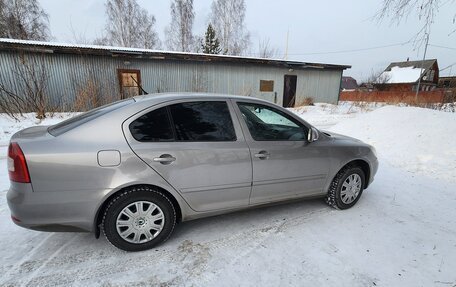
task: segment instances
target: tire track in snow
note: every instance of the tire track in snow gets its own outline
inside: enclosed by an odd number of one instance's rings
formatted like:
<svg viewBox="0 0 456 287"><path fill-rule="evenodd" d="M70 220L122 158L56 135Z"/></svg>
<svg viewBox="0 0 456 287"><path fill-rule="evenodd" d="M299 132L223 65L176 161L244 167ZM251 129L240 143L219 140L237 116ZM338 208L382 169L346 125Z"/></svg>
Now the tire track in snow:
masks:
<svg viewBox="0 0 456 287"><path fill-rule="evenodd" d="M20 261L16 264L14 265L2 276L4 280L0 282L2 285L10 279L11 272L18 271L21 265L34 256L37 251L38 251L40 247L46 243L48 239L54 235L54 233L51 233L40 241L35 247L33 247L31 251L26 253L26 255L22 257Z"/></svg>
<svg viewBox="0 0 456 287"><path fill-rule="evenodd" d="M161 279L165 275L173 277L160 283L172 282L178 285L187 284L195 280L202 285L210 285L223 270L217 270L213 273L206 272L209 267L209 261L215 256L217 265L232 266L249 254L254 251L273 235L302 224L309 220L317 214L332 212L327 207L308 212L304 212L300 215L284 220L278 219L273 223L268 222L259 226L225 237L205 242L204 241L194 242L190 239L181 241L173 248L159 249L138 253L127 253L116 250L114 252L98 251L91 252L89 251L58 257L61 252L70 242L60 248L46 260L38 260L29 263L33 266L28 274L21 272L20 276L13 276L13 278L30 278L24 285L36 285L61 286L73 284L78 285L84 285L89 282L94 283L92 279L97 279L97 284L110 282L110 275L125 274L138 271L144 273L166 263L169 267L166 274L157 274ZM232 252L233 248L242 250L233 257ZM15 284L21 283L13 280L7 283ZM172 238L168 243L173 245ZM78 237L76 236L70 241L72 242ZM121 256L122 260L117 259Z"/></svg>
<svg viewBox="0 0 456 287"><path fill-rule="evenodd" d="M22 284L20 285L23 286L27 286L36 276L45 266L59 254L77 238L77 235L75 235L72 239L68 241L55 251L45 262L30 275L28 280Z"/></svg>
<svg viewBox="0 0 456 287"><path fill-rule="evenodd" d="M236 265L243 258L244 258L253 252L265 242L271 239L271 235L278 234L283 232L290 228L301 225L309 220L317 214L327 213L328 209L325 208L317 210L311 211L299 216L294 217L283 221L278 221L274 224L268 225L255 229L247 237L245 233L237 234L245 240L246 237L249 242L249 247L244 250L229 260L225 267ZM216 277L225 271L219 269L217 272L209 274L211 276L206 276L205 281L198 281L198 284L202 282L201 286L206 286L212 284ZM231 244L222 244L216 245L216 249L222 247L230 249L232 247L241 244L234 244L231 237L228 242Z"/></svg>

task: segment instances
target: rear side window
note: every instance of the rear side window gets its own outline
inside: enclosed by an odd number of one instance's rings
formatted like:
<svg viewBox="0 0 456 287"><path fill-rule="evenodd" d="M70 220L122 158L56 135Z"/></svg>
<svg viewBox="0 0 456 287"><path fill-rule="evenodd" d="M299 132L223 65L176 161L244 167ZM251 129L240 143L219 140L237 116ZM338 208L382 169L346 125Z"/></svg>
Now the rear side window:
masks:
<svg viewBox="0 0 456 287"><path fill-rule="evenodd" d="M134 138L139 141L146 142L171 141L186 141L201 142L224 141L236 141L236 136L230 113L226 102L210 102L189 102L171 105L150 112L140 117L131 123L129 127Z"/></svg>
<svg viewBox="0 0 456 287"><path fill-rule="evenodd" d="M152 111L140 117L134 121L129 125L130 130L134 138L139 141L170 141L174 140L173 130L170 123L169 113L166 107Z"/></svg>
<svg viewBox="0 0 456 287"><path fill-rule="evenodd" d="M235 141L236 137L235 132L227 104L226 102L188 102L169 106L176 133L177 139L181 141Z"/></svg>

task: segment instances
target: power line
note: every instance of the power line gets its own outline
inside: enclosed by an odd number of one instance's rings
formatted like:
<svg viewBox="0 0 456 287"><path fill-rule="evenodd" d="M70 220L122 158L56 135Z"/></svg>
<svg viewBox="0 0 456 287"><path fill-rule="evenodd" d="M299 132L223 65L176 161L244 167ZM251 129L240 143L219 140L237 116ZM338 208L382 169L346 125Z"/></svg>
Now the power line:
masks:
<svg viewBox="0 0 456 287"><path fill-rule="evenodd" d="M456 65L456 62L446 67L439 70L439 71L443 71L447 69L451 68L451 67Z"/></svg>
<svg viewBox="0 0 456 287"><path fill-rule="evenodd" d="M291 55L313 55L330 54L347 53L365 51L379 49L397 46L402 46L411 42L412 41L408 41L406 42L399 43L393 44L380 46L364 48L347 50L332 51L324 52L318 52L304 53L288 54Z"/></svg>
<svg viewBox="0 0 456 287"><path fill-rule="evenodd" d="M450 47L438 45L429 44L429 46L441 48L453 50L456 50L456 48L452 47Z"/></svg>
<svg viewBox="0 0 456 287"><path fill-rule="evenodd" d="M378 46L363 48L356 49L342 50L335 51L319 52L298 53L288 53L288 55L316 55L331 54L335 54L348 53L365 51L372 50L387 48L389 47L402 46L412 42L412 40L409 40L409 41L393 44ZM250 56L254 56L258 54L256 53L252 53L254 54L249 54Z"/></svg>
<svg viewBox="0 0 456 287"><path fill-rule="evenodd" d="M297 53L288 53L288 55L295 55L299 56L304 55L317 55L334 54L338 54L349 53L366 51L386 48L398 46L403 46L412 42L413 42L413 40L409 40L405 42L404 42L386 45L370 47L365 48L353 49L341 50L335 51L319 52ZM428 46L453 50L456 50L456 48L452 47L442 46L440 45L428 44ZM258 54L256 53L252 54L249 55L254 56Z"/></svg>

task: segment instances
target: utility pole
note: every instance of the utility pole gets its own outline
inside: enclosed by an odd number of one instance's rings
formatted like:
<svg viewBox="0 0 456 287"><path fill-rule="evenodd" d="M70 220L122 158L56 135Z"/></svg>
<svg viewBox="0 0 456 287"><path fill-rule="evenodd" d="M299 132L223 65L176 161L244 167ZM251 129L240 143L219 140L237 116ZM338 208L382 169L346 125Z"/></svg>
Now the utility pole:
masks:
<svg viewBox="0 0 456 287"><path fill-rule="evenodd" d="M284 59L285 60L287 60L288 56L288 49L289 33L289 29L287 30L286 45Z"/></svg>
<svg viewBox="0 0 456 287"><path fill-rule="evenodd" d="M423 70L424 62L426 58L426 56L428 45L430 33L428 32L426 36L427 36L426 39L424 54L421 66L419 79L418 81L416 93L415 100L416 103L418 103L418 98L420 87Z"/></svg>

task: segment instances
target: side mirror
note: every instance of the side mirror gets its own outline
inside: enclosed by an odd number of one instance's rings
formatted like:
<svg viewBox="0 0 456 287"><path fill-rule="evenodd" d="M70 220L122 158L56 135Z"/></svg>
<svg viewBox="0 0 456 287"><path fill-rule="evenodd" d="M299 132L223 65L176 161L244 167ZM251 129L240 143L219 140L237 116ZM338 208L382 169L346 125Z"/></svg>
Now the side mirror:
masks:
<svg viewBox="0 0 456 287"><path fill-rule="evenodd" d="M319 133L317 129L313 127L311 127L308 132L308 134L307 139L309 143L316 141L317 141L319 137Z"/></svg>

